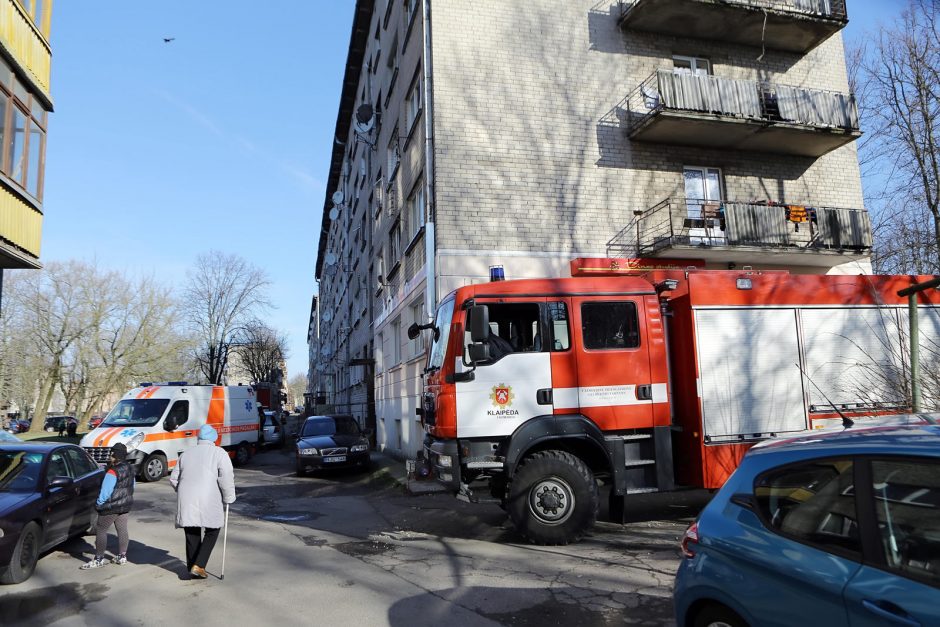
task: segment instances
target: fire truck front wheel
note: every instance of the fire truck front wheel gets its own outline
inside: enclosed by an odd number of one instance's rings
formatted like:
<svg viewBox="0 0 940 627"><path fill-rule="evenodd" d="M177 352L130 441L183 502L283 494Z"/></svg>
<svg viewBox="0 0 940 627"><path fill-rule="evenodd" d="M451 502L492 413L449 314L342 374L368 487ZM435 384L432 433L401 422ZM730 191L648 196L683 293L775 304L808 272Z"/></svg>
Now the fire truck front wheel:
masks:
<svg viewBox="0 0 940 627"><path fill-rule="evenodd" d="M598 489L592 473L582 460L568 452L549 450L533 454L524 461L512 479L509 491L508 512L516 528L527 540L540 545L564 545L579 540L593 525L596 519L599 505Z"/></svg>

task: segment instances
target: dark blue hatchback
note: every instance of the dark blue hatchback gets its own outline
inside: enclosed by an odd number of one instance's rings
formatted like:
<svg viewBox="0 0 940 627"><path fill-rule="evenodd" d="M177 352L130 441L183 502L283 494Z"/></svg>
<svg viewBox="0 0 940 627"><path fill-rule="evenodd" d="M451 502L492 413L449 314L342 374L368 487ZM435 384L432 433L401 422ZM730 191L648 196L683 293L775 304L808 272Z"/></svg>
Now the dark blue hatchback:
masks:
<svg viewBox="0 0 940 627"><path fill-rule="evenodd" d="M940 624L940 425L909 425L859 428L768 442L755 446L686 533L681 545L685 556L675 579L674 600L678 626L800 625L851 626Z"/></svg>

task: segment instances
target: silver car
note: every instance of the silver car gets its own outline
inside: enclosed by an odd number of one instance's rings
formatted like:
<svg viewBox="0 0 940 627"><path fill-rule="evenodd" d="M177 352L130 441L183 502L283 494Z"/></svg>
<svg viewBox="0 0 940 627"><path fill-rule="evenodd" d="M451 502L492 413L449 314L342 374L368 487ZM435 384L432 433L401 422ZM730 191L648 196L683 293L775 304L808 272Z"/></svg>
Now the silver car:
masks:
<svg viewBox="0 0 940 627"><path fill-rule="evenodd" d="M283 425L276 411L271 410L263 412L265 417L262 429L264 446L273 446L280 445L283 441Z"/></svg>

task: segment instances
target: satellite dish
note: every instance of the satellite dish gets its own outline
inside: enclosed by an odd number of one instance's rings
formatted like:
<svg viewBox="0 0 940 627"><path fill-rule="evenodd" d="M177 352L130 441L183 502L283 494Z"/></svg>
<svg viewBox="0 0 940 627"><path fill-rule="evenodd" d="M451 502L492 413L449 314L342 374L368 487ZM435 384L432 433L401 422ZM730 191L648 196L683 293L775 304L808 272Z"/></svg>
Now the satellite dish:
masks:
<svg viewBox="0 0 940 627"><path fill-rule="evenodd" d="M368 133L374 127L375 117L373 106L367 103L359 106L356 112L356 119L354 125L356 132L361 134Z"/></svg>
<svg viewBox="0 0 940 627"><path fill-rule="evenodd" d="M326 265L329 266L333 265L336 261L336 257L335 253L331 252L328 252L325 256L324 260Z"/></svg>
<svg viewBox="0 0 940 627"><path fill-rule="evenodd" d="M328 214L329 219L333 221L334 221L338 218L339 212L338 208L334 206L330 210Z"/></svg>
<svg viewBox="0 0 940 627"><path fill-rule="evenodd" d="M326 322L328 322L332 320L333 315L331 310L327 310L323 312L322 319Z"/></svg>
<svg viewBox="0 0 940 627"><path fill-rule="evenodd" d="M345 198L343 191L337 190L332 194L331 198L333 205L338 205L342 204Z"/></svg>

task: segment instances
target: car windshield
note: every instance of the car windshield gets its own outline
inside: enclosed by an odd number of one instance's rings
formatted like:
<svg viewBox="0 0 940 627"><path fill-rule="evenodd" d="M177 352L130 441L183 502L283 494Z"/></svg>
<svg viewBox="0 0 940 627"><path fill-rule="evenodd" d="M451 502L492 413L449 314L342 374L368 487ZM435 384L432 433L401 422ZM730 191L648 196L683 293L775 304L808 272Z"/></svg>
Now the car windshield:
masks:
<svg viewBox="0 0 940 627"><path fill-rule="evenodd" d="M361 435L357 424L352 418L337 418L325 417L306 421L301 432L302 437L341 435Z"/></svg>
<svg viewBox="0 0 940 627"><path fill-rule="evenodd" d="M169 403L169 399L123 399L111 411L100 426L104 427L133 426L151 426L156 424L161 418Z"/></svg>
<svg viewBox="0 0 940 627"><path fill-rule="evenodd" d="M37 489L43 457L42 453L20 450L5 450L0 452L0 492L31 492Z"/></svg>

